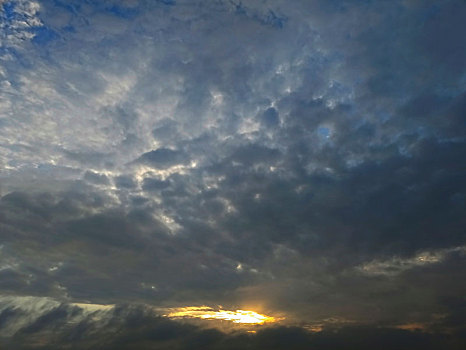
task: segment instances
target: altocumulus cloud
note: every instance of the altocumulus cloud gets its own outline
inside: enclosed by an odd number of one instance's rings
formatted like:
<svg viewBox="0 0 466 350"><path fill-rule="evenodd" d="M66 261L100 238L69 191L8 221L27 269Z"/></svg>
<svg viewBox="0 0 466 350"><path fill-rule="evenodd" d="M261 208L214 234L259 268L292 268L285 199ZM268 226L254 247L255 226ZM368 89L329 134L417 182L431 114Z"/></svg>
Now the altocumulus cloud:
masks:
<svg viewBox="0 0 466 350"><path fill-rule="evenodd" d="M187 1L119 1L3 0L0 7L0 343L11 349L60 349L71 342L75 348L222 349L341 349L358 348L415 349L462 348L466 342L465 226L466 198L466 48L464 44L466 5L462 0L328 1ZM279 323L253 327L253 331L222 322L167 318L161 309L220 305L226 310L250 310L282 319Z"/></svg>

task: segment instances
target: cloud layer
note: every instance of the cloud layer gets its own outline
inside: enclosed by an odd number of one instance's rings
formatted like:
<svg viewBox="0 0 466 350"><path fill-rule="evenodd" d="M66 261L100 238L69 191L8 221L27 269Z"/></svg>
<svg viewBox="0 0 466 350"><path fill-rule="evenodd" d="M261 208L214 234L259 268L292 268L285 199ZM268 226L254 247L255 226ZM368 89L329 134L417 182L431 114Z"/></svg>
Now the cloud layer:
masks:
<svg viewBox="0 0 466 350"><path fill-rule="evenodd" d="M0 2L0 294L12 296L50 297L58 303L140 304L164 307L207 305L284 314L290 326L227 339L263 346L270 339L295 339L297 344L343 344L353 331L331 340L329 321L382 337L390 336L375 328L389 329L400 342L423 344L450 331L460 335L465 302L466 188L464 157L466 153L466 48L464 42L466 7L461 0L423 1L412 0L382 1L200 1L102 1L18 0ZM157 319L156 324L207 339L212 348L226 346L222 335ZM430 336L392 328L416 323ZM324 334L311 336L307 330L322 327Z"/></svg>
<svg viewBox="0 0 466 350"><path fill-rule="evenodd" d="M281 326L261 329L252 332L232 331L225 333L214 328L172 321L155 313L146 305L117 305L107 306L91 304L70 304L60 303L48 298L18 297L2 297L0 301L0 344L16 349L101 349L225 349L329 349L371 349L377 346L383 349L437 349L442 346L452 350L461 349L461 335L447 333L430 334L419 331L409 331L405 329L364 326L350 326L311 333L300 327Z"/></svg>

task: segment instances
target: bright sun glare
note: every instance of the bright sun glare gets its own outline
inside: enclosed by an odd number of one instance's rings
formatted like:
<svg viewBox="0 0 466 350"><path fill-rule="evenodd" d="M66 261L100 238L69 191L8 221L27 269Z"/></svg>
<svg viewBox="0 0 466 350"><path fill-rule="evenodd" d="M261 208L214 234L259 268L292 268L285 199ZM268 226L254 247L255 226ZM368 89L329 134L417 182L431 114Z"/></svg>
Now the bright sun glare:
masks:
<svg viewBox="0 0 466 350"><path fill-rule="evenodd" d="M213 308L205 306L200 307L187 307L172 309L171 308L169 313L163 316L171 318L192 318L225 320L242 324L257 324L272 323L278 321L276 318L260 314L253 311L239 310L232 311L226 310L214 310Z"/></svg>

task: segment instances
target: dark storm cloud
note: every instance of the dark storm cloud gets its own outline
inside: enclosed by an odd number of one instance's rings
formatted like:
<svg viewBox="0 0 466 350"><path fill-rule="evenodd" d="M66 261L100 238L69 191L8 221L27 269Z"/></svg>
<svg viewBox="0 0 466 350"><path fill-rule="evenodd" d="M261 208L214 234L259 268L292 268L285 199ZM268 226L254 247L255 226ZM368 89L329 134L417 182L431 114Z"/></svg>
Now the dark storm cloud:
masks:
<svg viewBox="0 0 466 350"><path fill-rule="evenodd" d="M300 328L276 328L250 335L230 335L179 325L160 319L147 321L149 326L124 325L121 346L184 348L188 345L209 348L294 348L367 347L385 343L387 348L433 347L442 342L447 328L460 332L464 269L466 190L464 159L466 110L465 88L464 5L463 1L295 1L292 6L284 2L135 1L90 3L21 0L2 4L4 50L0 73L6 82L2 85L0 148L1 187L0 214L0 292L99 302L148 302L169 305L255 305L286 314L290 322L325 323L322 334L310 334ZM31 327L30 334L45 332L68 317L59 312ZM328 319L365 324L334 334L326 330ZM430 334L389 328L410 323L429 328ZM37 28L57 35L41 41Z"/></svg>
<svg viewBox="0 0 466 350"><path fill-rule="evenodd" d="M14 193L4 196L1 202L3 242L2 290L9 293L19 290L26 294L40 295L44 293L51 295L66 295L70 293L76 298L108 299L119 299L121 294L161 300L182 290L203 296L206 285L214 290L235 288L242 280L235 271L236 263L217 254L213 255L208 250L187 237L171 237L171 223L166 224L164 216L158 216L159 209L153 207L133 208L127 211L104 208L112 203L109 198L94 198L92 192L91 193L40 194L36 196ZM152 284L157 286L156 290L147 296L144 291L143 284ZM125 281L123 286L113 279L115 270ZM31 256L27 251L32 248L42 250L40 255ZM172 274L173 269L178 271L177 275Z"/></svg>

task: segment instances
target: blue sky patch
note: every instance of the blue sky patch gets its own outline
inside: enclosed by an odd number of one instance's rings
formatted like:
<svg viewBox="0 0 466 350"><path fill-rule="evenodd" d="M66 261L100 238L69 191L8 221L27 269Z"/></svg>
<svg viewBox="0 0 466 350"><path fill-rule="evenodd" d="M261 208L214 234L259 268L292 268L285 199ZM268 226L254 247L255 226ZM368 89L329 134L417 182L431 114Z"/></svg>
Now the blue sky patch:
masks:
<svg viewBox="0 0 466 350"><path fill-rule="evenodd" d="M330 128L321 126L323 127L318 127L317 131L320 136L324 138L329 138L331 136L331 132Z"/></svg>
<svg viewBox="0 0 466 350"><path fill-rule="evenodd" d="M39 45L45 45L49 43L51 41L56 40L59 36L55 31L44 26L40 27L38 27L33 29L33 33L35 34L34 38L31 40L35 43Z"/></svg>
<svg viewBox="0 0 466 350"><path fill-rule="evenodd" d="M138 15L139 12L137 8L133 8L123 7L115 5L107 9L107 11L116 16L121 18L128 19L134 18L134 17Z"/></svg>
<svg viewBox="0 0 466 350"><path fill-rule="evenodd" d="M5 14L5 18L8 20L12 20L15 16L16 15L14 10L15 8L15 3L13 2L5 2L3 5L3 9Z"/></svg>

